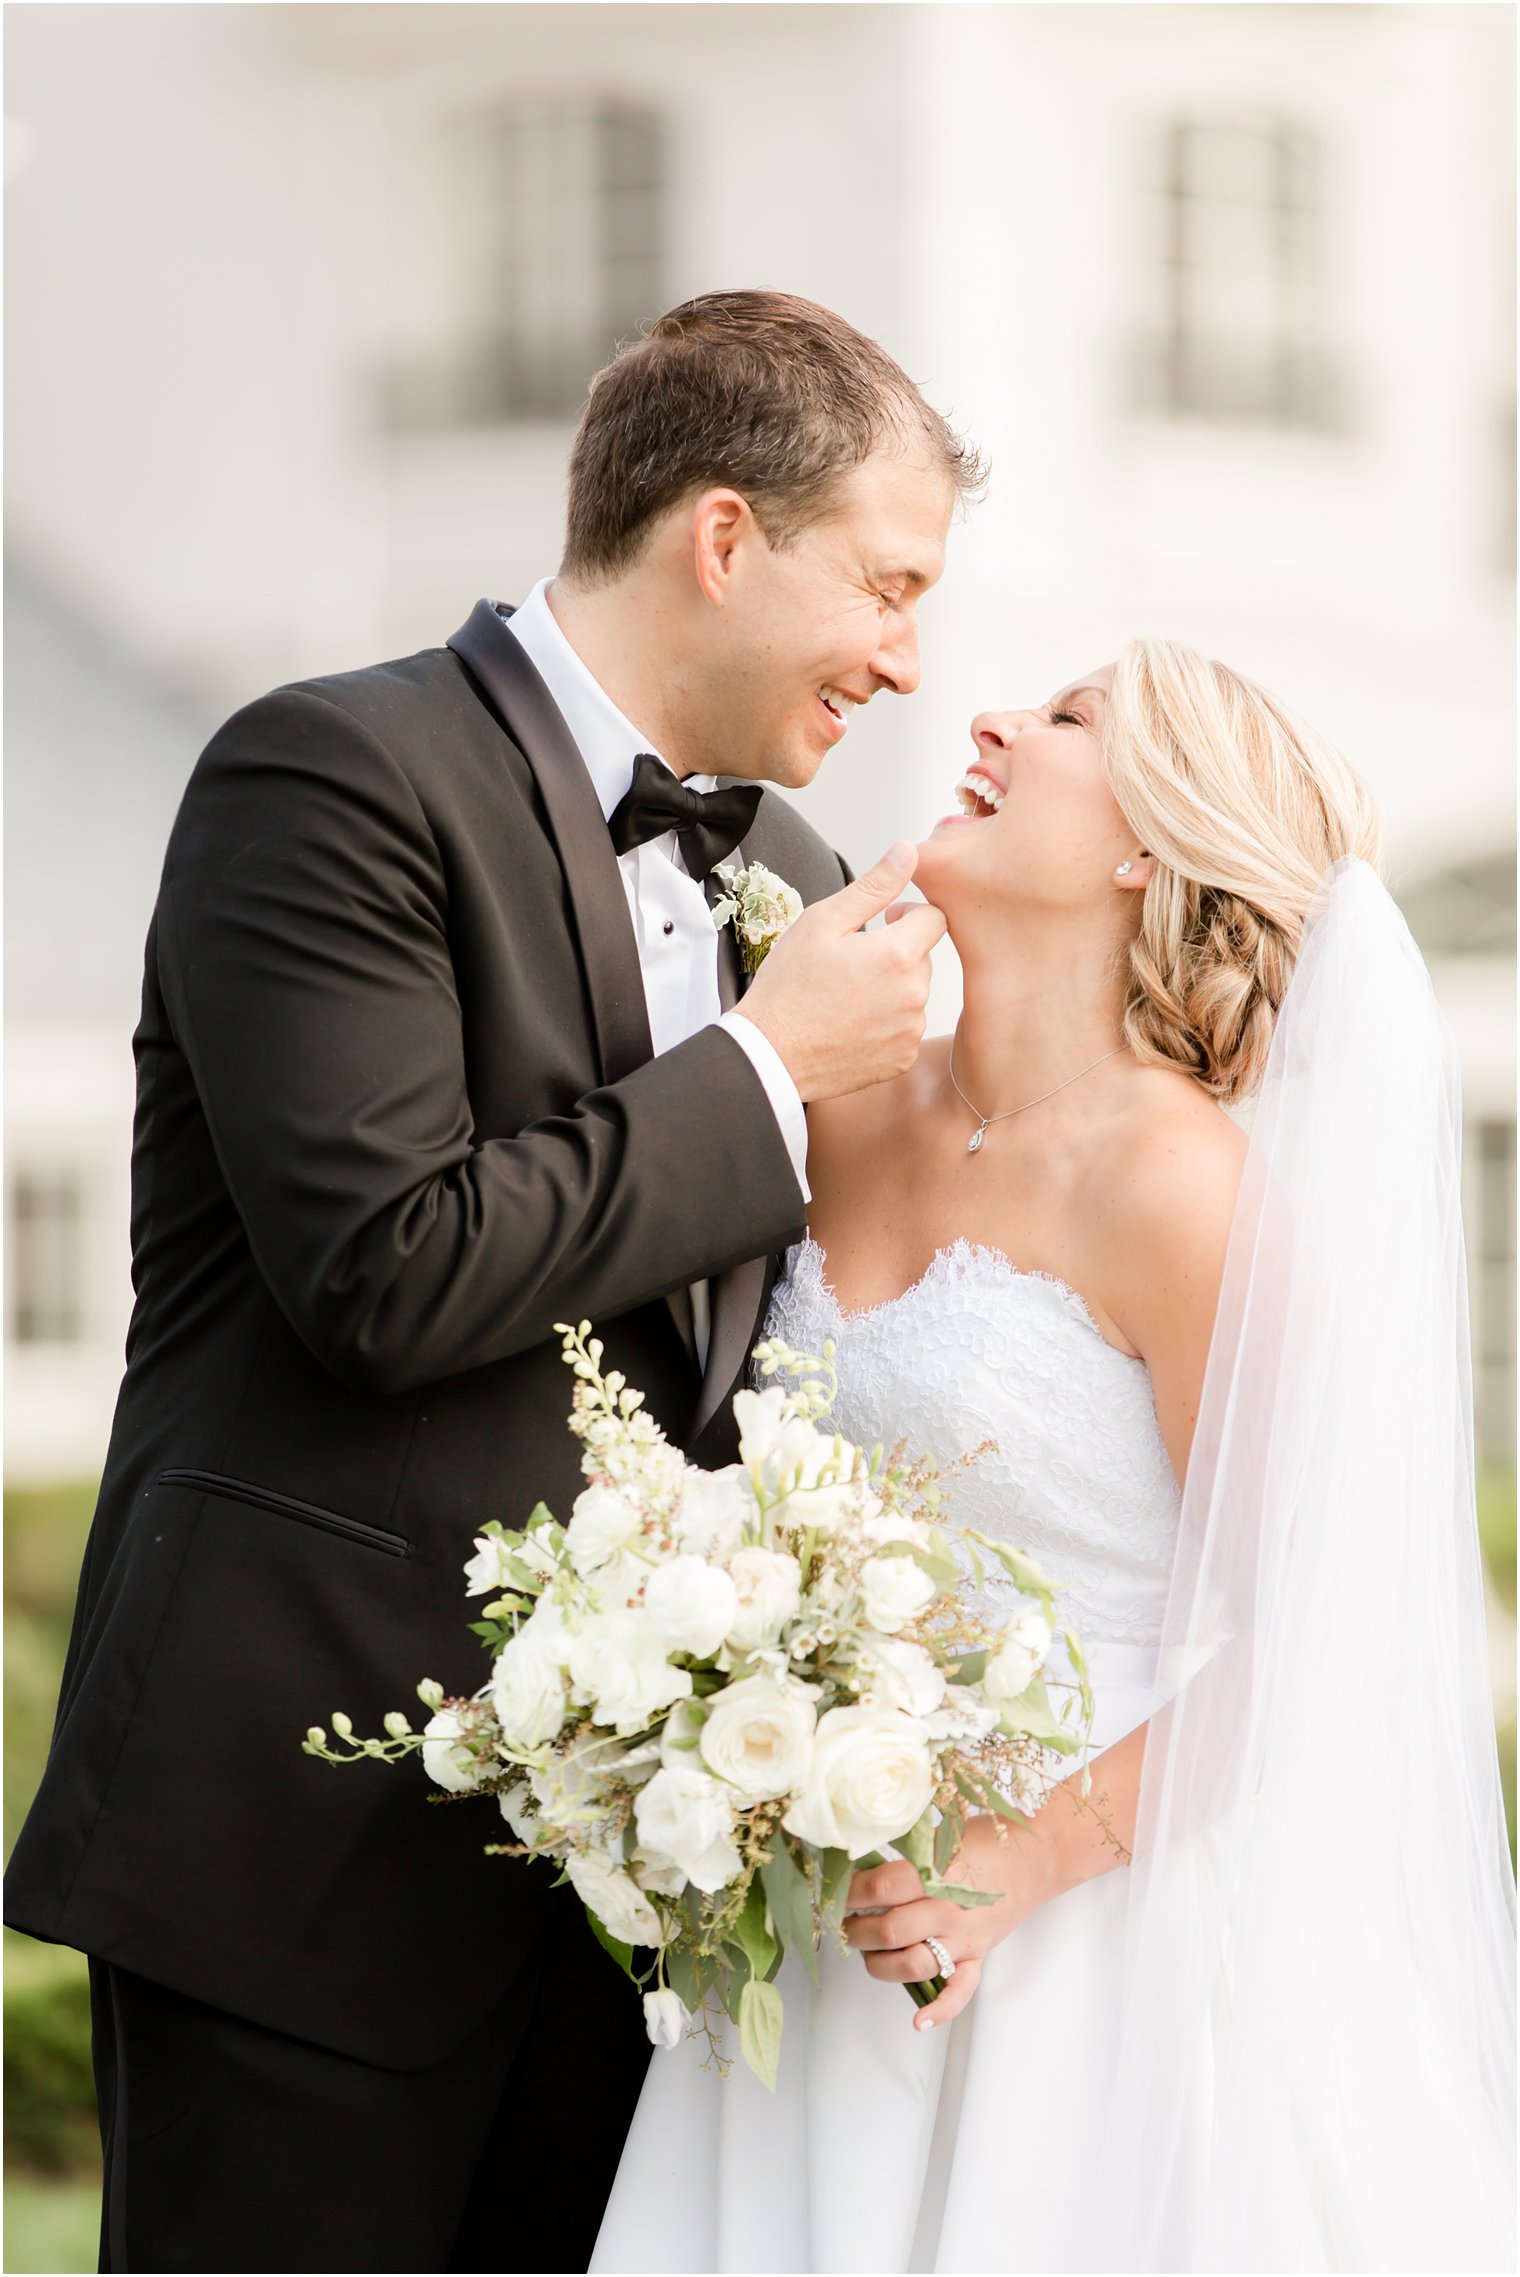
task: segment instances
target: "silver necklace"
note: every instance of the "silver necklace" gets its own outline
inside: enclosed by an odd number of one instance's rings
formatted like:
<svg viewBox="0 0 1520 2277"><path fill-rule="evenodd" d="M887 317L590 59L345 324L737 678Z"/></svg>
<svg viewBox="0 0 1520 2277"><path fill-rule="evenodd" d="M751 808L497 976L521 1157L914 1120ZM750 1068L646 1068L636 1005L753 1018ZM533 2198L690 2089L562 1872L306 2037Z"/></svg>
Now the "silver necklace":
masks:
<svg viewBox="0 0 1520 2277"><path fill-rule="evenodd" d="M1125 1045L1116 1046L1051 1090L1030 1101L990 1117L983 1114L966 1095L956 1079L954 1068L954 1050L959 1028L952 1038L949 1063L949 1073L951 1084L962 1101L978 1119L979 1127L967 1143L967 1154L974 1154L981 1149L987 1130L991 1124L1030 1109L1067 1088L1124 1049Z"/></svg>

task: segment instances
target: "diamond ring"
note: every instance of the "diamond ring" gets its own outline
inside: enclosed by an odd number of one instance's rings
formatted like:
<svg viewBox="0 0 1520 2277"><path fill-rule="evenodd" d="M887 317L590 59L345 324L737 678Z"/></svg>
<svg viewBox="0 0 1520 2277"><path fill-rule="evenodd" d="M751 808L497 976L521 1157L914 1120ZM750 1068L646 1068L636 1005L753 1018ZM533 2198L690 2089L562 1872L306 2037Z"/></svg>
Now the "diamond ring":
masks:
<svg viewBox="0 0 1520 2277"><path fill-rule="evenodd" d="M947 1981L955 1974L957 1965L942 1941L935 1936L928 1936L923 1940L930 1950L938 1966L938 1974Z"/></svg>

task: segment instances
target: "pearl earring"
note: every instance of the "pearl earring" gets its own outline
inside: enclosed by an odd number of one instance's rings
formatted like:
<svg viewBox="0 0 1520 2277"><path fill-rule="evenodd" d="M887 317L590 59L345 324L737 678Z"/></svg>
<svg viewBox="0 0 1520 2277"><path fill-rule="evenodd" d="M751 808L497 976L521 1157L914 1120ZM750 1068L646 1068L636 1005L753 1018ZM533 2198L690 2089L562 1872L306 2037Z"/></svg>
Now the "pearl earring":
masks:
<svg viewBox="0 0 1520 2277"><path fill-rule="evenodd" d="M1115 875L1122 878L1132 872L1133 865L1131 861L1127 860L1117 867Z"/></svg>

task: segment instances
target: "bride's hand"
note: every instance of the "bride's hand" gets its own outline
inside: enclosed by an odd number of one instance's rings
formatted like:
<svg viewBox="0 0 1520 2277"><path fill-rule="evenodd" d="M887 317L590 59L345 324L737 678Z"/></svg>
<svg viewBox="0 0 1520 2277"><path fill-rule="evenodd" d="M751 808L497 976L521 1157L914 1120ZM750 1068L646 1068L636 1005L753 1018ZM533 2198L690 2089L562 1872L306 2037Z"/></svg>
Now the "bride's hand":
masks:
<svg viewBox="0 0 1520 2277"><path fill-rule="evenodd" d="M848 1942L861 1952L868 1973L886 1982L928 1982L940 1973L939 1964L925 1940L932 1935L944 1945L957 1967L939 1997L916 2013L915 2028L924 2031L952 2019L967 2005L978 1985L983 1957L1052 1894L1043 1884L1041 1844L1011 1831L1000 1840L997 1821L983 1815L972 1819L946 1879L999 1893L996 1903L968 1908L925 1896L917 1869L900 1859L855 1873L843 1930Z"/></svg>

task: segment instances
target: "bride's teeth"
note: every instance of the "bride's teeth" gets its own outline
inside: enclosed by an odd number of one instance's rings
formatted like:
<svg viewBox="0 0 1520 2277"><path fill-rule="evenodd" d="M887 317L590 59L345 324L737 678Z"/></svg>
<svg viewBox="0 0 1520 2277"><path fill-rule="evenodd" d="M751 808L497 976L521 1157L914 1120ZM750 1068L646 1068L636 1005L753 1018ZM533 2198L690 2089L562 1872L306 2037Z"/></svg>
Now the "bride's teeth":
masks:
<svg viewBox="0 0 1520 2277"><path fill-rule="evenodd" d="M1002 806L1006 794L987 777L977 772L968 771L956 785L956 794L967 814L976 815L979 806L996 813Z"/></svg>

